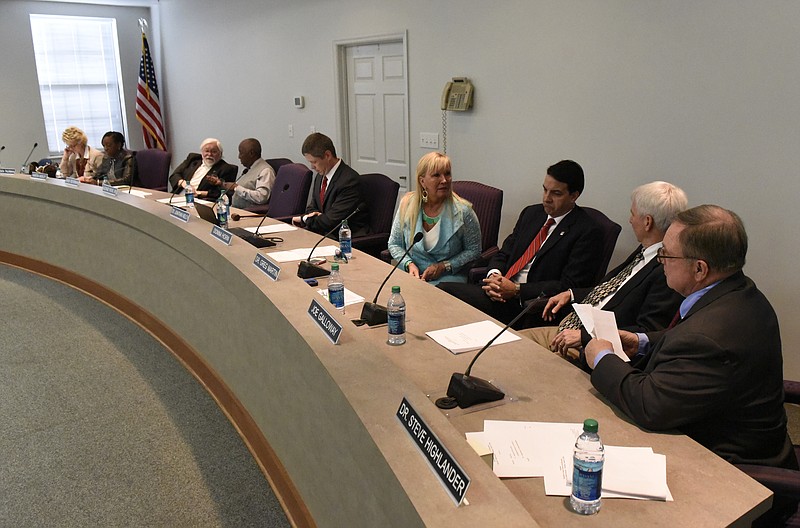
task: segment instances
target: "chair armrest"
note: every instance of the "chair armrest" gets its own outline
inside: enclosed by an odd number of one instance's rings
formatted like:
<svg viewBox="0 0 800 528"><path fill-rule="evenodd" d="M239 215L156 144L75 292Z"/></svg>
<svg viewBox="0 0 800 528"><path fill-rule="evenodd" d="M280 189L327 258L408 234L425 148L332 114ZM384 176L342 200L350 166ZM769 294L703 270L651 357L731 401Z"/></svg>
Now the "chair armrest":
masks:
<svg viewBox="0 0 800 528"><path fill-rule="evenodd" d="M391 264L392 260L392 258L391 254L388 249L385 249L381 251L380 255L380 259L383 261Z"/></svg>
<svg viewBox="0 0 800 528"><path fill-rule="evenodd" d="M800 404L800 382L788 380L784 380L784 394L785 392L784 401L787 403Z"/></svg>
<svg viewBox="0 0 800 528"><path fill-rule="evenodd" d="M479 267L474 267L468 270L468 283L473 284L480 284L482 279L485 278L489 270L488 266L483 266Z"/></svg>
<svg viewBox="0 0 800 528"><path fill-rule="evenodd" d="M739 469L755 480L771 490L777 495L778 494L789 497L795 500L800 500L800 471L761 465L743 464L733 464Z"/></svg>

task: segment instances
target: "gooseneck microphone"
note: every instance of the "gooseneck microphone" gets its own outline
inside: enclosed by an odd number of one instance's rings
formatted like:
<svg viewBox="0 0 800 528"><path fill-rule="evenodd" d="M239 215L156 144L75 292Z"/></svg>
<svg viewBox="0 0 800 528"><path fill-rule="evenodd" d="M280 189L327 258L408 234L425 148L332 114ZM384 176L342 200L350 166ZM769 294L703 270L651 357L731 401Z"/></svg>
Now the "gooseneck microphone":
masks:
<svg viewBox="0 0 800 528"><path fill-rule="evenodd" d="M300 278L304 279L320 277L330 275L329 271L310 262L312 256L314 251L319 245L324 240L336 230L340 227L342 223L348 220L354 215L364 208L365 208L365 204L362 202L345 218L334 226L330 231L323 235L313 247L307 259L299 263L297 275Z"/></svg>
<svg viewBox="0 0 800 528"><path fill-rule="evenodd" d="M33 153L33 152L38 145L38 142L35 142L32 148L27 157L22 165L22 173L26 173L26 174L30 172L28 169L28 163Z"/></svg>
<svg viewBox="0 0 800 528"><path fill-rule="evenodd" d="M387 323L388 317L387 308L377 304L378 297L383 287L391 276L411 250L425 235L421 232L417 232L414 237L412 242L402 256L397 262L380 286L372 302L365 302L363 306L360 318L368 324L368 326L372 326Z"/></svg>
<svg viewBox="0 0 800 528"><path fill-rule="evenodd" d="M453 372L447 391L447 397L438 398L435 402L436 406L443 409L451 409L457 406L464 409L480 403L502 400L506 394L484 379L470 376L471 370L475 362L488 347L511 326L538 304L534 302L529 302L522 311L485 345L479 351L472 360L463 374Z"/></svg>
<svg viewBox="0 0 800 528"><path fill-rule="evenodd" d="M6 148L5 145L1 145L3 146L0 146L0 153ZM0 162L0 167L2 167L2 165Z"/></svg>

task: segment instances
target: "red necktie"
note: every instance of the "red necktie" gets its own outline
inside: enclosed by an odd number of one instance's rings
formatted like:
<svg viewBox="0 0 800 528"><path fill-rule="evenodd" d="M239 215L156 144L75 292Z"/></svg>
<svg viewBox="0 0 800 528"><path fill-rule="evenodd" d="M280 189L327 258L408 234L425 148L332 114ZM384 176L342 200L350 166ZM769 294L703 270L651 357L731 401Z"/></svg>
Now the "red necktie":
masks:
<svg viewBox="0 0 800 528"><path fill-rule="evenodd" d="M667 330L674 328L678 323L682 320L680 312L680 308L676 313L671 322L667 328Z"/></svg>
<svg viewBox="0 0 800 528"><path fill-rule="evenodd" d="M505 275L506 278L511 279L530 262L541 247L547 237L550 227L555 224L554 219L548 218L544 225L540 230L530 245L523 254L508 270Z"/></svg>
<svg viewBox="0 0 800 528"><path fill-rule="evenodd" d="M319 197L320 210L321 209L323 204L327 185L327 178L323 175L322 179Z"/></svg>

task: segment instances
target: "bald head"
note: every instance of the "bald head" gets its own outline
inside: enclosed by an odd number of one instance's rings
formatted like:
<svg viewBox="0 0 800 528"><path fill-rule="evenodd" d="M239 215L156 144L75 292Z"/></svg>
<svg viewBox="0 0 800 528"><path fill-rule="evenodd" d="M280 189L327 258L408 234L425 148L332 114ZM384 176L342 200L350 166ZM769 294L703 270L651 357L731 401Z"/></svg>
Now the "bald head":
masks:
<svg viewBox="0 0 800 528"><path fill-rule="evenodd" d="M238 148L239 156L238 156L243 166L250 168L254 162L261 158L262 154L261 144L256 138L248 138L241 141Z"/></svg>

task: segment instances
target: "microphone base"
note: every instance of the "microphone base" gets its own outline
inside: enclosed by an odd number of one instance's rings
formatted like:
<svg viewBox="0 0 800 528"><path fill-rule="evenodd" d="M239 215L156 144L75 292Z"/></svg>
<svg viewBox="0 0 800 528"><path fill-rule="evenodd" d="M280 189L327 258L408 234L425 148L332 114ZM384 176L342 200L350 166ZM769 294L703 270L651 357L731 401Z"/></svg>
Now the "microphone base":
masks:
<svg viewBox="0 0 800 528"><path fill-rule="evenodd" d="M330 271L326 270L326 269L311 263L307 261L301 261L299 264L297 275L300 278L304 279L321 277L330 275Z"/></svg>
<svg viewBox="0 0 800 528"><path fill-rule="evenodd" d="M480 378L469 376L459 373L454 373L451 378L447 391L447 396L455 399L459 407L463 409L470 407L477 404L501 400L505 397L505 393L497 388L489 382Z"/></svg>
<svg viewBox="0 0 800 528"><path fill-rule="evenodd" d="M360 318L369 326L374 326L388 323L388 317L387 308L379 305L375 303L365 302L363 306Z"/></svg>

